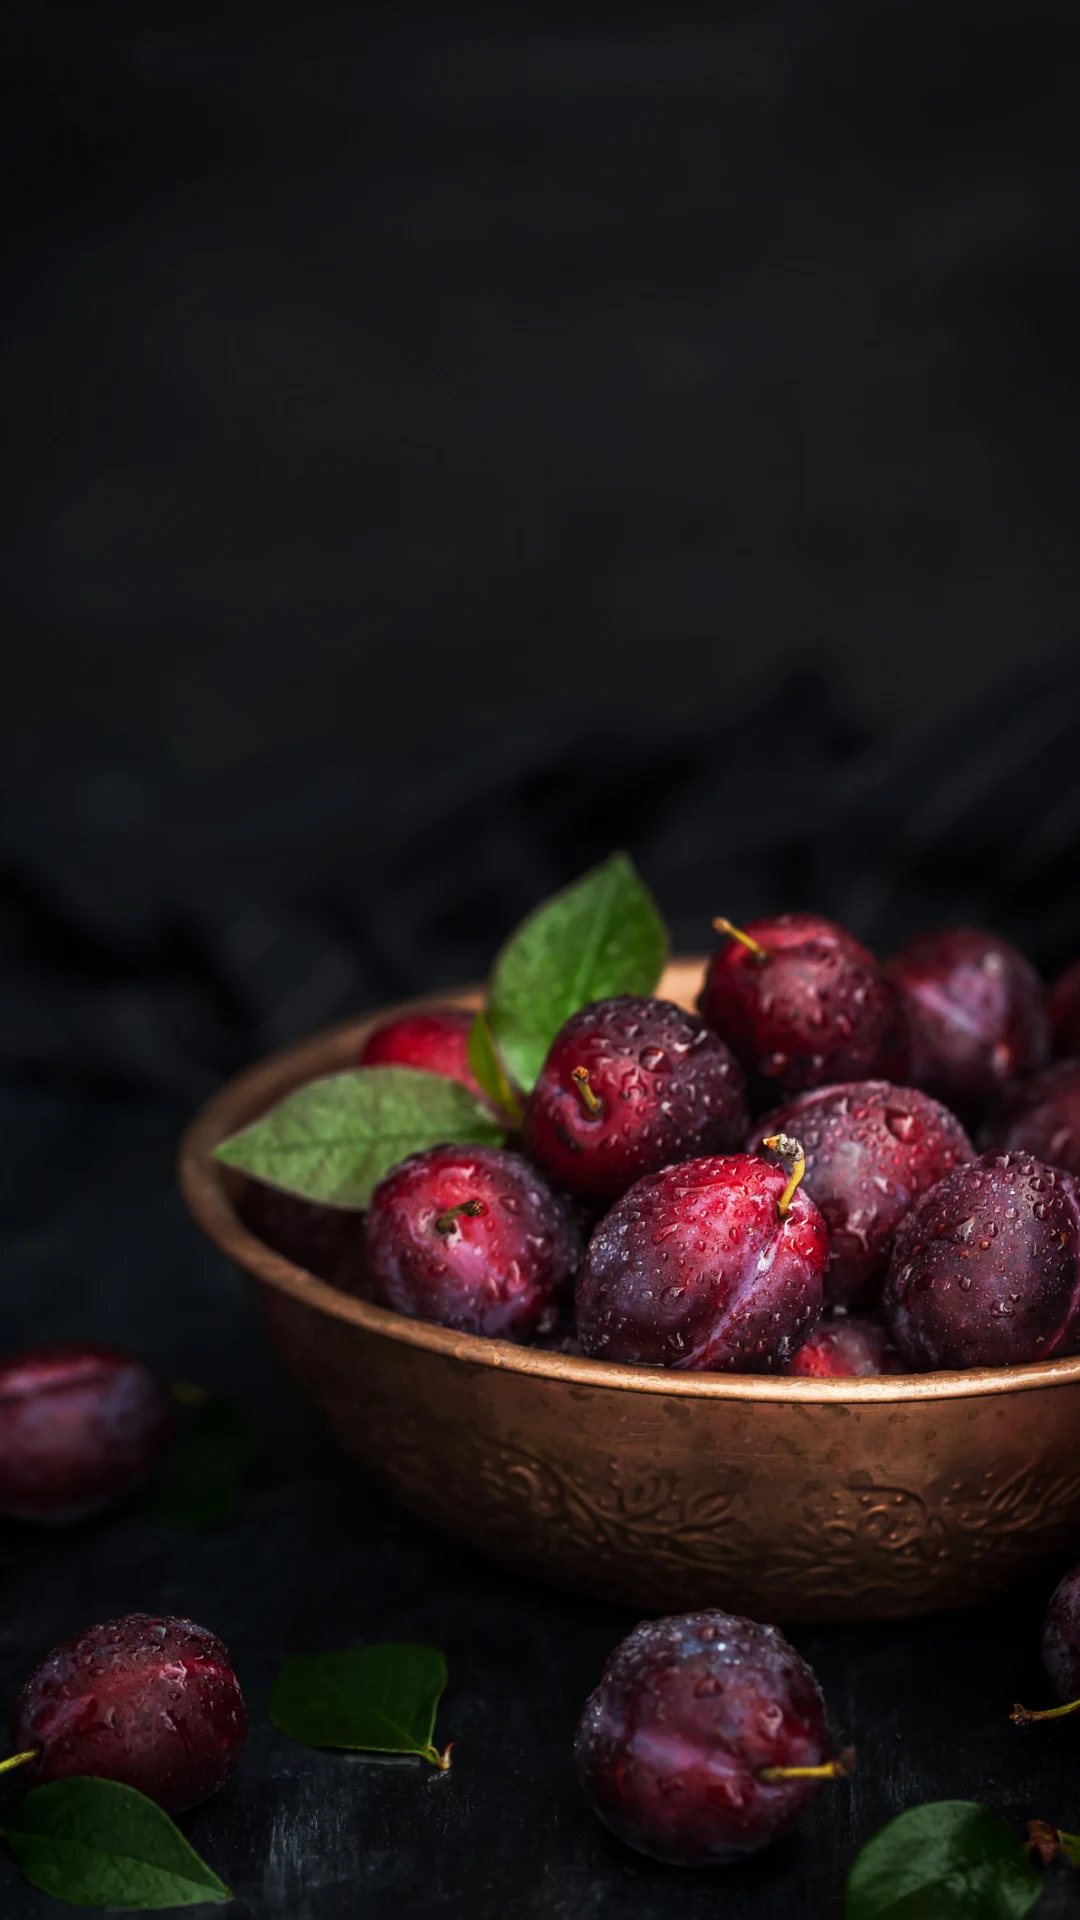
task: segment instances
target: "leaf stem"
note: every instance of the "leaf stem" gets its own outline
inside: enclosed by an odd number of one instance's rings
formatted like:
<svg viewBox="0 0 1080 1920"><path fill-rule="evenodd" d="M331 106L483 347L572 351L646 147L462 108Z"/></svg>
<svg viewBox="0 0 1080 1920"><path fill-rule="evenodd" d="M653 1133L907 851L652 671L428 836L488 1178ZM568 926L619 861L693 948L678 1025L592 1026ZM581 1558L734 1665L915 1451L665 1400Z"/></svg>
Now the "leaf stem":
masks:
<svg viewBox="0 0 1080 1920"><path fill-rule="evenodd" d="M748 951L757 958L767 958L769 950L763 946L725 917L719 916L713 919L712 924L715 931L736 940Z"/></svg>
<svg viewBox="0 0 1080 1920"><path fill-rule="evenodd" d="M423 1758L442 1772L450 1770L451 1764L450 1755L454 1742L450 1742L441 1753L433 1744L429 1745L421 1750Z"/></svg>
<svg viewBox="0 0 1080 1920"><path fill-rule="evenodd" d="M40 1749L32 1749L8 1757L0 1762L0 1773L4 1773L15 1769L37 1758Z"/></svg>
<svg viewBox="0 0 1080 1920"><path fill-rule="evenodd" d="M1028 1710L1019 1703L1015 1704L1009 1719L1018 1726L1026 1726L1035 1722L1056 1719L1069 1715L1080 1708L1080 1700L1076 1700L1052 1709L1040 1710Z"/></svg>

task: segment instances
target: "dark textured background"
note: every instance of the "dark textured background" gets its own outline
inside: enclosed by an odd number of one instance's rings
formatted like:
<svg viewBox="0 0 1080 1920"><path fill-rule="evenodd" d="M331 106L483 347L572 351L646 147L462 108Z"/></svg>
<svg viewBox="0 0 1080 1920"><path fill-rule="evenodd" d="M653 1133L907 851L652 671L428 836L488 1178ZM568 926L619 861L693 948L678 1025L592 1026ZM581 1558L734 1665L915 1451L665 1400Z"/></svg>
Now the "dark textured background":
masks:
<svg viewBox="0 0 1080 1920"><path fill-rule="evenodd" d="M1011 1817L1080 1821L1076 1729L1012 1730L1011 1700L1040 1697L1036 1595L955 1621L798 1635L864 1765L854 1785L823 1796L798 1840L737 1873L687 1876L644 1863L609 1840L580 1803L568 1767L573 1720L625 1618L524 1587L434 1542L339 1465L269 1372L238 1284L183 1218L170 1171L178 1129L204 1091L251 1054L377 1000L477 974L521 910L618 843L633 849L686 948L703 944L710 916L808 904L841 916L885 950L927 918L992 918L1051 970L1080 951L1080 683L1072 644L1077 577L1077 157L1074 10L897 4L374 10L315 3L261 18L229 6L23 4L4 23L5 262L0 401L9 484L0 540L0 1337L6 1345L62 1332L111 1338L248 1402L268 1435L254 1496L237 1531L195 1540L125 1514L63 1536L1 1530L0 1696L59 1638L133 1606L190 1611L228 1639L250 1695L255 1732L238 1777L189 1827L253 1920L439 1915L567 1920L833 1915L853 1847L890 1812L929 1796L985 1797ZM445 1645L453 1676L440 1727L458 1741L452 1775L302 1753L267 1729L265 1686L283 1652L407 1633ZM4 1920L49 1911L0 1861ZM1059 1875L1043 1910L1066 1912L1078 1897Z"/></svg>

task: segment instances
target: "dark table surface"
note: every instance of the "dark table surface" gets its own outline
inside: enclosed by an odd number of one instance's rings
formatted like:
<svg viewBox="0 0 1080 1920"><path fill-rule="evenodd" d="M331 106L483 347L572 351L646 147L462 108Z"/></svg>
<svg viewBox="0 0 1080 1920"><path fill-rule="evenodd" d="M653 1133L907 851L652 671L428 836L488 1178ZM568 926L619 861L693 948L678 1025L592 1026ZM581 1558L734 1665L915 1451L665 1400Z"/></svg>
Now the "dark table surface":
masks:
<svg viewBox="0 0 1080 1920"><path fill-rule="evenodd" d="M1012 1701L1046 1696L1037 1653L1041 1592L955 1616L888 1626L791 1631L820 1677L838 1735L859 1748L856 1779L823 1793L796 1837L748 1866L687 1873L640 1859L608 1836L579 1797L570 1762L574 1722L608 1652L632 1623L632 1615L523 1583L434 1537L343 1463L273 1372L239 1278L187 1220L173 1185L173 1156L185 1110L166 1100L13 1079L0 1090L0 1266L5 1346L51 1334L111 1338L140 1351L170 1376L196 1378L243 1401L258 1419L267 1443L239 1524L215 1535L177 1531L128 1510L63 1533L10 1527L0 1533L3 1568L0 1689L7 1699L44 1652L88 1623L139 1608L187 1613L220 1633L233 1651L251 1709L252 1733L237 1775L213 1801L183 1821L191 1840L237 1893L236 1912L265 1920L386 1920L445 1914L496 1920L692 1920L717 1913L760 1920L839 1914L846 1867L858 1845L900 1809L936 1797L984 1799L1018 1825L1035 1815L1074 1829L1080 1820L1080 1731L1071 1723L1020 1732L1007 1721ZM453 1770L441 1777L420 1762L353 1759L294 1747L266 1719L267 1688L284 1654L394 1637L427 1639L445 1649L451 1676L437 1731L455 1742ZM59 1911L1 1860L0 1913L13 1920ZM1065 1869L1052 1871L1040 1913L1073 1912L1080 1888Z"/></svg>
<svg viewBox="0 0 1080 1920"><path fill-rule="evenodd" d="M843 919L883 953L934 920L991 920L1050 974L1080 952L1080 681L1069 673L1077 601L1075 20L1060 7L792 6L631 10L612 34L602 9L375 9L315 0L254 32L228 3L35 0L15 8L2 130L13 173L0 396L15 487L0 539L6 654L0 753L0 1347L65 1334L111 1339L248 1404L267 1439L241 1523L219 1536L179 1533L128 1511L61 1535L1 1529L0 1697L53 1645L92 1621L141 1607L190 1612L232 1646L252 1708L252 1738L235 1780L184 1824L249 1916L637 1920L836 1913L853 1849L895 1810L932 1796L976 1796L1008 1815L1080 1825L1080 1726L1012 1729L1011 1701L1041 1697L1037 1594L962 1617L862 1630L796 1631L862 1771L821 1798L796 1839L744 1869L684 1875L621 1850L584 1807L569 1766L575 1716L630 1616L524 1585L433 1538L348 1469L274 1376L239 1280L186 1220L172 1180L176 1137L198 1099L245 1059L379 1001L479 975L518 914L619 844L632 849L684 949L706 943L710 918L808 906ZM284 1653L389 1636L427 1637L446 1649L451 1679L438 1731L456 1742L451 1774L292 1748L265 1720L266 1689ZM2 1920L57 1912L0 1856ZM1057 1873L1041 1912L1066 1912L1080 1885Z"/></svg>

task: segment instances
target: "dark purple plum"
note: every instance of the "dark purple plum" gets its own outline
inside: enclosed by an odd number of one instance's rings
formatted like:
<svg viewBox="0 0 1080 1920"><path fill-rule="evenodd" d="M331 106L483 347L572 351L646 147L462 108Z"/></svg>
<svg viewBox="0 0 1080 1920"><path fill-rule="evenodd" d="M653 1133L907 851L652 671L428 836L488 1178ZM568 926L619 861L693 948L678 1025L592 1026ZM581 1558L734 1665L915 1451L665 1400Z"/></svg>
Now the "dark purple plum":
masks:
<svg viewBox="0 0 1080 1920"><path fill-rule="evenodd" d="M583 1352L590 1357L687 1369L757 1372L783 1369L820 1314L828 1235L818 1210L784 1169L757 1156L741 1154L695 1159L648 1176L634 1184L599 1223L589 1244L577 1286L576 1317ZM797 1169L797 1142L787 1142Z"/></svg>
<svg viewBox="0 0 1080 1920"><path fill-rule="evenodd" d="M174 1415L170 1391L148 1368L124 1352L86 1343L54 1342L16 1353L0 1363L0 1515L51 1524L81 1520L128 1496L147 1480L173 1437Z"/></svg>
<svg viewBox="0 0 1080 1920"><path fill-rule="evenodd" d="M413 1318L432 1321L463 1331L526 1343L555 1326L581 1258L581 1238L571 1206L523 1155L494 1147L445 1144L411 1156L394 1167L374 1191L365 1221L365 1249L370 1295L377 1302Z"/></svg>
<svg viewBox="0 0 1080 1920"><path fill-rule="evenodd" d="M555 1183L581 1198L611 1202L641 1176L692 1156L726 1151L740 1145L748 1122L744 1077L728 1048L699 1017L667 1001L637 996L625 996L585 1005L565 1023L553 1042L525 1112L525 1141L528 1151Z"/></svg>
<svg viewBox="0 0 1080 1920"><path fill-rule="evenodd" d="M849 1771L850 1757L834 1758L824 1701L812 1671L778 1630L713 1609L641 1623L615 1650L583 1711L574 1745L578 1779L594 1812L619 1839L644 1854L675 1865L702 1866L734 1862L766 1846L793 1826L823 1781Z"/></svg>
<svg viewBox="0 0 1080 1920"><path fill-rule="evenodd" d="M1075 1175L1080 1174L1080 1059L1067 1059L1056 1063L1018 1084L1002 1103L983 1130L983 1145L1025 1152Z"/></svg>
<svg viewBox="0 0 1080 1920"><path fill-rule="evenodd" d="M875 1376L896 1374L903 1370L900 1358L890 1343L886 1329L875 1322L856 1316L841 1315L820 1321L795 1355L787 1369L790 1376L816 1379Z"/></svg>
<svg viewBox="0 0 1080 1920"><path fill-rule="evenodd" d="M1056 980L1049 993L1049 1008L1052 1032L1052 1046L1056 1057L1080 1057L1080 961L1076 961Z"/></svg>
<svg viewBox="0 0 1080 1920"><path fill-rule="evenodd" d="M375 1027L367 1037L359 1055L359 1066L404 1065L457 1080L487 1105L487 1097L474 1076L468 1057L468 1040L475 1017L474 1010L450 1006L417 1009L402 1013Z"/></svg>
<svg viewBox="0 0 1080 1920"><path fill-rule="evenodd" d="M1080 1709L1080 1565L1076 1565L1064 1576L1052 1594L1044 1618L1041 1649L1044 1667L1060 1705L1054 1708L1033 1711L1016 1704L1011 1717L1018 1725L1027 1725L1037 1721L1060 1718Z"/></svg>
<svg viewBox="0 0 1080 1920"><path fill-rule="evenodd" d="M894 1343L913 1371L1020 1364L1075 1353L1080 1347L1080 1205L1071 1177L1023 1153L992 1151L956 1169L922 1197L897 1232L883 1299Z"/></svg>
<svg viewBox="0 0 1080 1920"><path fill-rule="evenodd" d="M759 1109L812 1087L874 1077L898 1081L907 1079L908 1039L900 996L871 953L844 928L813 913L791 913L755 920L743 931L722 920L713 924L730 936L712 959L698 1003L704 1020L725 1040L749 1076L752 1102Z"/></svg>
<svg viewBox="0 0 1080 1920"><path fill-rule="evenodd" d="M1059 1701L1072 1702L1080 1698L1080 1565L1067 1573L1052 1594L1045 1616L1042 1643L1043 1664Z"/></svg>
<svg viewBox="0 0 1080 1920"><path fill-rule="evenodd" d="M228 1651L216 1636L186 1618L136 1613L90 1628L51 1652L26 1682L16 1702L12 1734L15 1752L35 1751L37 1756L21 1772L28 1784L41 1784L73 1775L90 1775L119 1781L143 1793L174 1815L194 1807L219 1789L234 1770L245 1742L248 1715Z"/></svg>
<svg viewBox="0 0 1080 1920"><path fill-rule="evenodd" d="M948 1110L920 1090L883 1081L863 1081L807 1091L766 1117L746 1140L750 1150L759 1150L762 1134L782 1132L797 1134L806 1155L805 1190L821 1212L829 1232L829 1258L825 1276L825 1305L871 1305L880 1294L896 1229L917 1198L957 1165L973 1158L975 1151L963 1127Z"/></svg>
<svg viewBox="0 0 1080 1920"><path fill-rule="evenodd" d="M893 960L889 970L904 995L911 1037L910 1079L968 1120L979 1119L1014 1081L1041 1068L1049 1059L1050 1033L1046 993L1038 974L1016 948L999 936L977 928L953 927L915 935Z"/></svg>

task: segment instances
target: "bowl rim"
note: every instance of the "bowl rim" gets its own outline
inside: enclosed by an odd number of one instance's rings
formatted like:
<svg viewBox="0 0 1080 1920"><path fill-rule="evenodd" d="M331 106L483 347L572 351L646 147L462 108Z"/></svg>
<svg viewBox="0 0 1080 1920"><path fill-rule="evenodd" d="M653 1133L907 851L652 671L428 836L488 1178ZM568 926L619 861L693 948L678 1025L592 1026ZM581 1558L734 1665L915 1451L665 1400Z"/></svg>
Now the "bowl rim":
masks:
<svg viewBox="0 0 1080 1920"><path fill-rule="evenodd" d="M471 983L390 1003L330 1026L261 1058L226 1081L202 1107L183 1133L177 1159L181 1193L196 1223L217 1247L258 1281L302 1305L371 1334L477 1368L536 1376L577 1388L599 1388L699 1400L839 1404L852 1410L874 1403L940 1402L1080 1383L1080 1356L1013 1366L904 1375L818 1380L769 1375L692 1372L590 1359L461 1332L406 1317L333 1287L274 1251L247 1229L233 1206L222 1165L212 1157L215 1146L298 1083L344 1069L371 1028L400 1013L435 1006L480 1007L484 988ZM656 991L692 1006L694 990L706 961L702 955L675 956Z"/></svg>

